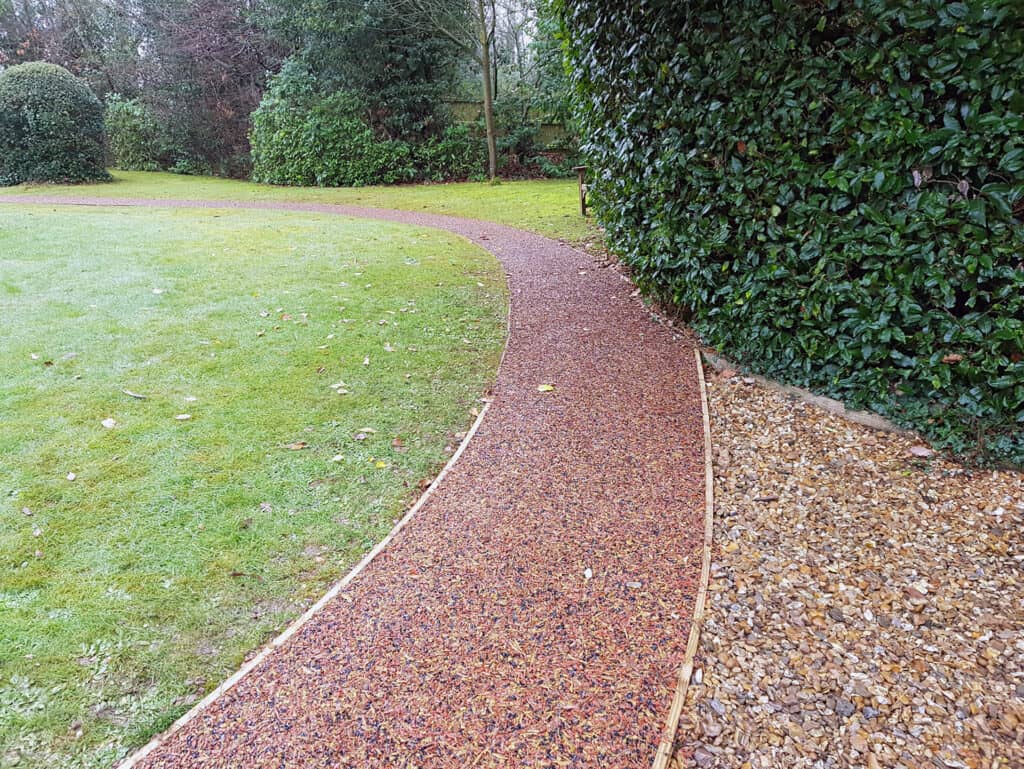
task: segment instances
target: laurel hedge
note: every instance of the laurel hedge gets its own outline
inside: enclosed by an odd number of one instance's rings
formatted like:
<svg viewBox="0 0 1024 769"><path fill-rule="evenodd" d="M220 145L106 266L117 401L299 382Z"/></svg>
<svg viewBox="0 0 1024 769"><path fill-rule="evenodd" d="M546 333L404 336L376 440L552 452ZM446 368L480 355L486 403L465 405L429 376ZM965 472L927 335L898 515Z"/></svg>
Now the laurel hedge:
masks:
<svg viewBox="0 0 1024 769"><path fill-rule="evenodd" d="M0 187L29 182L79 182L109 179L105 167L103 106L87 85L60 66L35 61L0 71Z"/></svg>
<svg viewBox="0 0 1024 769"><path fill-rule="evenodd" d="M683 309L706 342L758 372L843 399L851 406L875 410L957 452L988 461L1024 464L1024 66L1024 5L1017 0L714 0L614 2L610 0L556 0L593 182L594 209L611 242L644 290Z"/></svg>

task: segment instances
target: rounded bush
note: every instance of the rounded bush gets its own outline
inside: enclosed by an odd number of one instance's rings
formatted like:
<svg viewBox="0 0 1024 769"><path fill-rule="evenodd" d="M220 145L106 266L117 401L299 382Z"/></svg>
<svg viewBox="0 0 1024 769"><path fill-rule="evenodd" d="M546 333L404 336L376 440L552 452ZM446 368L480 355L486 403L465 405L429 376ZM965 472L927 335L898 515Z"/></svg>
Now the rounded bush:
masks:
<svg viewBox="0 0 1024 769"><path fill-rule="evenodd" d="M683 3L558 0L594 182L595 209L612 242L644 289L685 309L705 340L758 372L842 398L854 407L874 409L926 434L940 445L995 461L1024 464L1024 67L1024 6L1017 0L824 0L805 3L699 0Z"/></svg>
<svg viewBox="0 0 1024 769"><path fill-rule="evenodd" d="M105 166L103 106L87 85L63 68L52 64L34 62L9 68L0 73L0 185L12 185L28 182L78 182L109 179Z"/></svg>

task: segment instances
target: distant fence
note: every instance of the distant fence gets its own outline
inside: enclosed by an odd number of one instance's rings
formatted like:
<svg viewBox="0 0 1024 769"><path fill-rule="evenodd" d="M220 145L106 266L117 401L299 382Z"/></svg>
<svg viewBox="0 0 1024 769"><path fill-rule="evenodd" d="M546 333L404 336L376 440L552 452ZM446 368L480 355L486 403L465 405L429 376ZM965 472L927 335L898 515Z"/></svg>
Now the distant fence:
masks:
<svg viewBox="0 0 1024 769"><path fill-rule="evenodd" d="M482 102L471 100L451 100L446 102L457 122L464 123L473 123L483 118L483 109ZM541 122L538 129L537 141L538 145L545 147L564 139L568 134L565 126L560 123Z"/></svg>

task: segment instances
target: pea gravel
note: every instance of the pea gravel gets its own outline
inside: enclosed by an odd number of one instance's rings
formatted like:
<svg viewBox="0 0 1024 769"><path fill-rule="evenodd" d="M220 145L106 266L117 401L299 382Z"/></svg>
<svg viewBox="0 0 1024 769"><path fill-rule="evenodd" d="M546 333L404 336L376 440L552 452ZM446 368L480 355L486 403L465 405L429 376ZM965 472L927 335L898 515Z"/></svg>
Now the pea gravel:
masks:
<svg viewBox="0 0 1024 769"><path fill-rule="evenodd" d="M866 429L728 372L709 376L716 497L715 546L707 616L674 759L675 767L933 769L1021 769L1024 758L1024 473L969 470L928 452L917 440Z"/></svg>
<svg viewBox="0 0 1024 769"><path fill-rule="evenodd" d="M649 767L659 742L684 654L699 573L703 530L704 451L701 404L691 343L651 318L614 270L603 269L586 254L543 237L492 224L430 215L337 206L65 199L45 203L273 208L377 217L452 230L496 253L508 273L511 297L510 338L488 411L474 439L425 506L348 588L247 675L142 759L139 767L359 767Z"/></svg>

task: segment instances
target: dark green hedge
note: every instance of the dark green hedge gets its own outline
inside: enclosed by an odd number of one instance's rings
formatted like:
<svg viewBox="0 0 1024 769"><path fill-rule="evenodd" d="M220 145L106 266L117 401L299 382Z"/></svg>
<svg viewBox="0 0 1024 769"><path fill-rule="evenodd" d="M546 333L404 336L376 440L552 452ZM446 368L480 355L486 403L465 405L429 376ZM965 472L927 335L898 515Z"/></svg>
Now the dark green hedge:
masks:
<svg viewBox="0 0 1024 769"><path fill-rule="evenodd" d="M86 84L59 66L37 62L12 67L0 72L0 187L32 181L43 182L77 182L99 180L109 178L104 166L104 126L102 105Z"/></svg>
<svg viewBox="0 0 1024 769"><path fill-rule="evenodd" d="M942 446L997 461L1024 463L1024 4L1017 0L795 0L693 0L689 2L557 0L593 177L594 209L642 288L685 309L706 341L760 372L842 398L852 406L870 408L920 430Z"/></svg>

